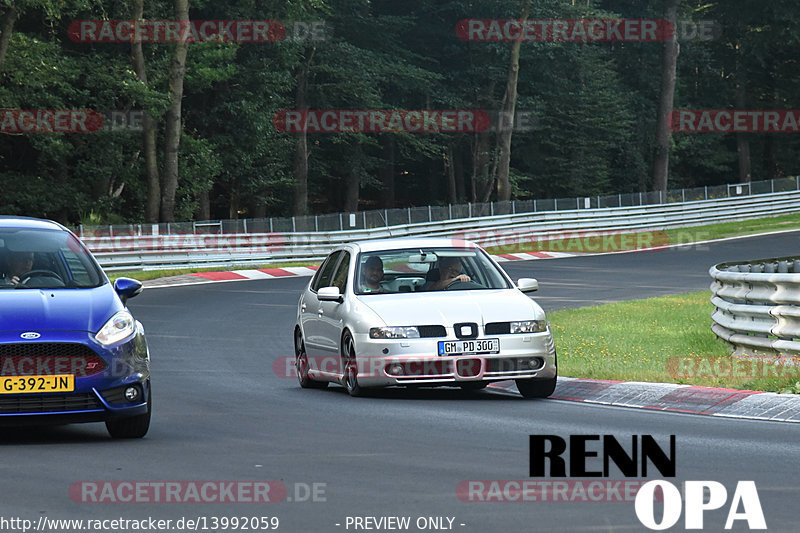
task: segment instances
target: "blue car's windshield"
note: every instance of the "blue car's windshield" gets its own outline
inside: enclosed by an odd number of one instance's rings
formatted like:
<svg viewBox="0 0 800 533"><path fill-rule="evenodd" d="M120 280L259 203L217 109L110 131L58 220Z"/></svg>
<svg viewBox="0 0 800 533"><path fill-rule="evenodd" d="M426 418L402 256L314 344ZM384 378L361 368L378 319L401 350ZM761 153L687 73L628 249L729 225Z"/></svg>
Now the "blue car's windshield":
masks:
<svg viewBox="0 0 800 533"><path fill-rule="evenodd" d="M0 290L13 289L23 289L92 288L102 285L105 280L99 267L85 248L75 237L66 231L24 228L0 228Z"/></svg>

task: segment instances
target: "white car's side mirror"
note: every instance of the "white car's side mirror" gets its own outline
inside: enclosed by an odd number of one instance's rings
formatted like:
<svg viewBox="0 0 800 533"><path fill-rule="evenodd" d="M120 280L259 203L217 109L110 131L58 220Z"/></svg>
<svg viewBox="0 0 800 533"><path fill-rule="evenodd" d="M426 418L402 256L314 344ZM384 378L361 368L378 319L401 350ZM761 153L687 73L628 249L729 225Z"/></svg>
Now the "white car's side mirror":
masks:
<svg viewBox="0 0 800 533"><path fill-rule="evenodd" d="M327 287L319 288L318 295L318 299L321 301L335 301L340 303L343 302L343 298L340 292L338 287L332 286Z"/></svg>
<svg viewBox="0 0 800 533"><path fill-rule="evenodd" d="M538 290L539 286L538 281L532 278L520 278L517 283L517 287L523 292L532 292Z"/></svg>

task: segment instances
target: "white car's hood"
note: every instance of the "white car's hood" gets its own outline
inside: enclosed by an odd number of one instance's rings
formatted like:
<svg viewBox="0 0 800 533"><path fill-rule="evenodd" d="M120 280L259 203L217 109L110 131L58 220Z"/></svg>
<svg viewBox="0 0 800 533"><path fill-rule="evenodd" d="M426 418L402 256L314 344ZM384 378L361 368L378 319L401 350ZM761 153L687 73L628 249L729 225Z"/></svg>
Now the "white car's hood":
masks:
<svg viewBox="0 0 800 533"><path fill-rule="evenodd" d="M450 328L454 323L467 322L484 323L526 320L543 320L546 315L538 304L516 289L501 290L439 291L424 293L380 294L359 296L359 301L371 309L384 320L387 326L426 325L442 325Z"/></svg>

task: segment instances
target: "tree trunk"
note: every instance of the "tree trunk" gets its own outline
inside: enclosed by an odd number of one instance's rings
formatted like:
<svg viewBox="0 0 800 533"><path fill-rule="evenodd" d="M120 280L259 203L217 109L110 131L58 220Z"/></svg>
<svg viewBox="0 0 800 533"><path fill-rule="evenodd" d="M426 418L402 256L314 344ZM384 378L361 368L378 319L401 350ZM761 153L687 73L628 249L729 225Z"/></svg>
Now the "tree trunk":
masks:
<svg viewBox="0 0 800 533"><path fill-rule="evenodd" d="M767 180L776 178L779 174L778 170L777 157L775 146L775 134L771 133L765 135L762 157L763 179Z"/></svg>
<svg viewBox="0 0 800 533"><path fill-rule="evenodd" d="M447 174L447 199L448 203L453 204L457 202L457 197L456 178L454 164L454 151L452 145L448 145L445 161L445 165Z"/></svg>
<svg viewBox="0 0 800 533"><path fill-rule="evenodd" d="M354 161L353 161L346 179L344 209L344 211L348 213L354 213L358 210L360 181L359 170L359 165Z"/></svg>
<svg viewBox="0 0 800 533"><path fill-rule="evenodd" d="M293 172L294 183L293 204L293 216L301 216L308 214L308 159L309 155L307 137L307 132L304 130L296 133L296 139ZM308 110L307 93L309 69L316 49L313 47L307 60L300 66L298 71L295 110L300 111Z"/></svg>
<svg viewBox="0 0 800 533"><path fill-rule="evenodd" d="M296 140L293 171L294 184L293 207L293 216L299 216L307 215L308 210L308 159L309 153L307 147L307 133L304 131L296 133Z"/></svg>
<svg viewBox="0 0 800 533"><path fill-rule="evenodd" d="M475 202L480 200L485 196L487 187L491 192L491 184L488 170L489 160L490 140L488 131L476 133L476 140L474 146L471 202Z"/></svg>
<svg viewBox="0 0 800 533"><path fill-rule="evenodd" d="M198 206L196 216L197 220L210 220L211 217L210 212L210 194L209 190L204 190L198 193Z"/></svg>
<svg viewBox="0 0 800 533"><path fill-rule="evenodd" d="M737 146L739 169L739 182L745 183L751 181L751 161L749 141L746 134L741 132L736 134L737 140ZM741 79L744 75L743 69L737 67L737 77L740 78L737 83L735 95L735 105L737 109L741 110L745 109L745 84L743 79Z"/></svg>
<svg viewBox="0 0 800 533"><path fill-rule="evenodd" d="M453 159L452 164L453 164L456 188L456 195L457 201L461 201L466 198L464 178L464 172L462 158L462 152L461 145L456 145L453 151Z"/></svg>
<svg viewBox="0 0 800 533"><path fill-rule="evenodd" d="M764 135L763 160L763 179L774 179L780 177L783 173L779 167L777 157L776 138L775 133L768 133ZM770 88L772 95L772 103L770 107L773 109L778 109L782 106L778 90L773 84ZM775 79L777 73L773 73L772 79Z"/></svg>
<svg viewBox="0 0 800 533"><path fill-rule="evenodd" d="M11 5L7 7L0 19L0 46L0 71L2 71L9 45L14 25L18 15L12 0Z"/></svg>
<svg viewBox="0 0 800 533"><path fill-rule="evenodd" d="M521 40L515 40L511 46L511 59L508 73L505 93L500 111L496 135L498 150L497 172L496 176L498 201L507 201L511 199L511 188L509 176L510 170L511 144L514 122L514 115L517 99L517 90L519 71L519 63ZM524 0L519 20L527 20L528 8L528 0Z"/></svg>
<svg viewBox="0 0 800 533"><path fill-rule="evenodd" d="M148 223L157 223L159 219L159 212L161 199L160 180L157 156L157 124L150 114L145 110L143 114L142 127L142 142L147 188L147 193L145 213L145 218ZM138 79L146 85L148 81L147 79L146 66L141 42L132 41L131 48L132 57L131 58L133 67ZM144 0L135 0L132 20L143 20L143 8Z"/></svg>
<svg viewBox="0 0 800 533"><path fill-rule="evenodd" d="M653 176L653 190L666 192L669 167L669 154L671 134L667 120L673 109L674 92L676 81L676 72L677 58L679 54L679 45L674 31L669 41L665 42L662 57L662 74L657 123L656 141ZM665 6L666 18L675 29L676 23L677 0L665 0Z"/></svg>
<svg viewBox="0 0 800 533"><path fill-rule="evenodd" d="M186 67L186 59L189 42L180 38L175 45L174 53L170 64L169 85L171 104L167 112L165 121L164 174L164 181L162 185L161 212L161 221L166 222L173 222L175 214L175 199L179 175L179 151L182 129L182 103L184 79ZM189 0L174 0L175 19L182 22L181 37L185 36L189 33L184 31L183 24L188 24L189 18Z"/></svg>
<svg viewBox="0 0 800 533"><path fill-rule="evenodd" d="M382 148L382 158L385 165L381 167L378 172L380 180L383 186L381 207L389 209L395 207L396 202L395 183L394 174L395 170L394 165L394 142L391 134L382 135L380 140Z"/></svg>
<svg viewBox="0 0 800 533"><path fill-rule="evenodd" d="M229 211L229 219L239 219L240 197L239 192L235 190L230 192Z"/></svg>

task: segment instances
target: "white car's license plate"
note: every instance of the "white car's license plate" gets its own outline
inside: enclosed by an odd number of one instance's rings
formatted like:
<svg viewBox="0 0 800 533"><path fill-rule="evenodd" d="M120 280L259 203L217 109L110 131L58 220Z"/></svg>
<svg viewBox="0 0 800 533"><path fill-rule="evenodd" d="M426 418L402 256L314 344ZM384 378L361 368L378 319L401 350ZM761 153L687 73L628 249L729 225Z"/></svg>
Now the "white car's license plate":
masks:
<svg viewBox="0 0 800 533"><path fill-rule="evenodd" d="M499 353L499 339L494 338L488 339L479 339L452 341L438 341L438 352L440 356L460 355L469 354L490 354Z"/></svg>

